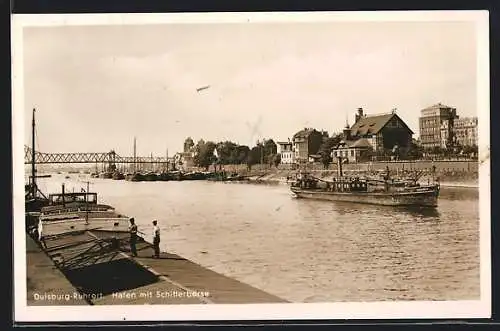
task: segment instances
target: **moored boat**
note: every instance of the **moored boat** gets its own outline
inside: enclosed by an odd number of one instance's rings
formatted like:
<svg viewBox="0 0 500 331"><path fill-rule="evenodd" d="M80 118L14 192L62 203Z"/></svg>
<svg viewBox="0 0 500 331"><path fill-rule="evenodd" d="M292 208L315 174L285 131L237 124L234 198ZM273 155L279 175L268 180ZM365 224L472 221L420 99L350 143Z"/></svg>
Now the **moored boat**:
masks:
<svg viewBox="0 0 500 331"><path fill-rule="evenodd" d="M106 179L111 179L113 177L113 173L111 172L103 172L99 174L99 178Z"/></svg>
<svg viewBox="0 0 500 331"><path fill-rule="evenodd" d="M136 173L128 174L125 177L126 180L129 181L142 181L144 180L144 176L141 174L137 172Z"/></svg>
<svg viewBox="0 0 500 331"><path fill-rule="evenodd" d="M155 173L153 172L149 172L145 174L144 173L143 177L145 181L157 181L158 179L158 175Z"/></svg>
<svg viewBox="0 0 500 331"><path fill-rule="evenodd" d="M117 180L121 180L125 179L125 178L124 174L118 171L115 171L112 176L112 179Z"/></svg>
<svg viewBox="0 0 500 331"><path fill-rule="evenodd" d="M172 177L170 173L168 172L161 172L158 176L158 180L163 181L168 181L172 180Z"/></svg>

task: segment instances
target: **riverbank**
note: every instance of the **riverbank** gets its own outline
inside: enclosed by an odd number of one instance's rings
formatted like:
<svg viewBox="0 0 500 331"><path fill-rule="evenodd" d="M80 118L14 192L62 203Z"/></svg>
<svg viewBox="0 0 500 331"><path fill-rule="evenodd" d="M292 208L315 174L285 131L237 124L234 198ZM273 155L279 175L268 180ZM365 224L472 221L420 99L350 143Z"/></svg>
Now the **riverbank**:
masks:
<svg viewBox="0 0 500 331"><path fill-rule="evenodd" d="M248 182L254 183L275 184L285 184L289 183L291 179L295 177L296 171L294 170L287 170L272 169L265 171L243 172L239 174L247 176ZM436 174L440 182L442 187L464 187L477 188L479 187L478 174L465 172L452 171L448 172L441 172ZM327 180L331 180L337 175L337 171L331 170L309 170L315 177ZM345 176L362 176L368 174L368 171L351 170L344 171ZM420 180L424 182L433 175L428 173L424 173ZM397 171L393 173L396 175L410 174L410 171L400 172ZM375 174L374 172L369 174Z"/></svg>

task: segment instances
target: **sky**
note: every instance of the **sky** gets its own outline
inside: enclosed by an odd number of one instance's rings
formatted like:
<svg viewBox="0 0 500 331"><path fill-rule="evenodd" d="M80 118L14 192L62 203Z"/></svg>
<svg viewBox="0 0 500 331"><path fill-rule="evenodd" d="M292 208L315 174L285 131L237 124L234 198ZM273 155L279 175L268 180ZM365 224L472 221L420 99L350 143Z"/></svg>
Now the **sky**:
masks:
<svg viewBox="0 0 500 331"><path fill-rule="evenodd" d="M473 22L327 22L281 23L170 24L152 25L24 27L23 46L25 129L26 144L31 145L31 109L37 108L37 149L43 152L107 152L113 149L121 156L133 156L133 138L137 137L137 154L141 156L173 154L181 150L186 137L215 141L230 140L240 144L253 145L258 139L269 138L282 142L306 126L337 133L348 123L352 125L357 107L363 107L366 114L385 113L397 107L397 113L418 136L418 119L421 109L439 102L455 107L461 117L476 116L476 30ZM202 91L196 90L204 86L210 86Z"/></svg>

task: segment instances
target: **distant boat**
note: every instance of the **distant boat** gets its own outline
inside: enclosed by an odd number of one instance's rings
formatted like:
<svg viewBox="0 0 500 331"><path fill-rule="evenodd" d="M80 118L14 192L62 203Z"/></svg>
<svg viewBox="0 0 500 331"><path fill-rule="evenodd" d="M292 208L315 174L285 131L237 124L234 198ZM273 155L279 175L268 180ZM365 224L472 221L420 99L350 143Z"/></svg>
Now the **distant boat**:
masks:
<svg viewBox="0 0 500 331"><path fill-rule="evenodd" d="M144 175L144 180L147 181L157 181L158 179L158 175L156 173L152 172L149 172Z"/></svg>
<svg viewBox="0 0 500 331"><path fill-rule="evenodd" d="M108 179L114 178L113 177L113 173L109 172L103 172L99 174L99 178Z"/></svg>
<svg viewBox="0 0 500 331"><path fill-rule="evenodd" d="M112 178L115 180L121 180L125 179L125 177L123 173L117 171L113 173Z"/></svg>
<svg viewBox="0 0 500 331"><path fill-rule="evenodd" d="M125 180L130 181L139 182L137 181L142 181L144 180L144 176L142 174L138 173L130 173L125 176Z"/></svg>
<svg viewBox="0 0 500 331"><path fill-rule="evenodd" d="M207 177L204 173L200 172L191 172L189 173L183 174L183 179L186 180L202 180L207 179Z"/></svg>
<svg viewBox="0 0 500 331"><path fill-rule="evenodd" d="M168 172L163 172L159 174L158 179L158 180L163 181L169 181L173 179L173 176Z"/></svg>

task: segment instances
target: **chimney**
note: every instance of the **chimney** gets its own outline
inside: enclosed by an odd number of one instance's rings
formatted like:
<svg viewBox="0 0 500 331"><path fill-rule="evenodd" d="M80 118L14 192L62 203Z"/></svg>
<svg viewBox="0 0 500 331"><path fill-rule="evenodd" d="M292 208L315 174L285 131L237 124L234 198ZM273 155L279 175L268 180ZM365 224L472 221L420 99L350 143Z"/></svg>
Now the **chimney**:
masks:
<svg viewBox="0 0 500 331"><path fill-rule="evenodd" d="M355 122L359 122L357 121L362 118L364 116L363 113L363 107L362 109L361 107L357 109L357 114L355 116Z"/></svg>

